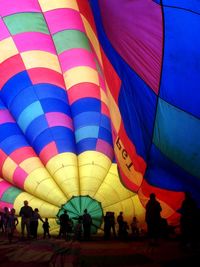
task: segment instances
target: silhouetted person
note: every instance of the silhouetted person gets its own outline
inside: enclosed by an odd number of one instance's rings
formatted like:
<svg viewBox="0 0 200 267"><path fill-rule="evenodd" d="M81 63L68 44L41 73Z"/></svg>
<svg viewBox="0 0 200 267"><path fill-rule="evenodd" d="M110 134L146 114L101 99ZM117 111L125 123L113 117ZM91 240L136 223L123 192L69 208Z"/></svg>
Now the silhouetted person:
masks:
<svg viewBox="0 0 200 267"><path fill-rule="evenodd" d="M7 230L9 243L11 243L13 238L15 229L16 229L16 225L18 224L18 219L16 215L15 214L15 210L16 209L12 208L10 213L8 217L7 226Z"/></svg>
<svg viewBox="0 0 200 267"><path fill-rule="evenodd" d="M110 213L111 212L107 211L104 217L104 238L105 240L109 240L110 239L111 231L111 226Z"/></svg>
<svg viewBox="0 0 200 267"><path fill-rule="evenodd" d="M75 225L74 232L74 238L75 240L79 240L79 242L82 238L82 231L83 233L82 226L82 216L79 216L77 224Z"/></svg>
<svg viewBox="0 0 200 267"><path fill-rule="evenodd" d="M60 215L59 219L60 221L60 228L59 237L63 236L64 239L67 239L67 235L69 224L69 215L68 215L66 210L64 210L64 213Z"/></svg>
<svg viewBox="0 0 200 267"><path fill-rule="evenodd" d="M86 208L84 211L84 213L82 217L83 228L84 234L84 239L86 240L90 240L91 233L92 219L91 215L88 212Z"/></svg>
<svg viewBox="0 0 200 267"><path fill-rule="evenodd" d="M147 224L147 229L148 237L150 238L151 242L152 245L156 244L158 238L160 233L160 232L161 215L160 214L162 210L160 203L156 200L156 196L154 193L150 193L150 198L146 205L146 209L145 220Z"/></svg>
<svg viewBox="0 0 200 267"><path fill-rule="evenodd" d="M115 213L114 212L110 212L110 222L112 233L114 238L116 238L116 234L115 225L116 224L115 219Z"/></svg>
<svg viewBox="0 0 200 267"><path fill-rule="evenodd" d="M4 207L4 210L2 214L2 232L6 233L8 220L9 216L9 211L8 207Z"/></svg>
<svg viewBox="0 0 200 267"><path fill-rule="evenodd" d="M39 212L38 208L35 208L30 221L30 232L34 239L37 239L37 234L38 224L38 220L39 220L44 223L44 222L39 213Z"/></svg>
<svg viewBox="0 0 200 267"><path fill-rule="evenodd" d="M124 224L123 212L121 211L117 217L118 229L118 237L121 238L123 237L123 232L124 228L123 230Z"/></svg>
<svg viewBox="0 0 200 267"><path fill-rule="evenodd" d="M43 232L44 230L43 235L44 240L46 237L47 234L49 239L51 236L49 232L50 226L48 220L48 218L45 218L45 220L43 224Z"/></svg>
<svg viewBox="0 0 200 267"><path fill-rule="evenodd" d="M139 236L139 228L138 223L139 223L136 216L134 216L132 220L131 225L132 237L137 239Z"/></svg>
<svg viewBox="0 0 200 267"><path fill-rule="evenodd" d="M181 215L180 219L181 237L183 246L184 245L190 246L195 244L194 243L198 240L196 240L197 236L197 229L199 228L198 213L199 212L198 209L197 205L195 201L190 194L191 193L185 192L185 198L182 203L180 210Z"/></svg>
<svg viewBox="0 0 200 267"><path fill-rule="evenodd" d="M24 202L24 206L20 209L20 213L19 214L21 217L21 235L23 239L24 237L24 232L26 226L27 236L29 239L30 237L30 220L32 216L33 212L32 206L31 208L28 204L28 202L26 199Z"/></svg>

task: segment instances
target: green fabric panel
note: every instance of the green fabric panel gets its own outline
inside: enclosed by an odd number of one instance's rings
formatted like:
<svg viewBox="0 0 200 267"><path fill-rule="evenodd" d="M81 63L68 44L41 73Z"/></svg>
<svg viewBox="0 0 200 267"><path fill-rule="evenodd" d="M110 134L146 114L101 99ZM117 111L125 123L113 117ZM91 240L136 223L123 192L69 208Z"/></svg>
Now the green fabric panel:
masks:
<svg viewBox="0 0 200 267"><path fill-rule="evenodd" d="M159 99L154 130L153 142L162 153L193 176L200 177L200 152L200 128L199 119L193 116L188 113L183 111L168 103L161 99Z"/></svg>
<svg viewBox="0 0 200 267"><path fill-rule="evenodd" d="M74 48L83 48L87 50L91 51L87 36L83 33L77 30L66 30L57 33L53 35L53 39L57 50L58 55L59 54L67 50Z"/></svg>
<svg viewBox="0 0 200 267"><path fill-rule="evenodd" d="M34 32L49 33L46 23L42 14L38 13L17 13L19 14L9 15L11 16L4 17L4 21L6 24L11 34L13 35L24 32Z"/></svg>
<svg viewBox="0 0 200 267"><path fill-rule="evenodd" d="M10 187L3 195L1 199L1 201L4 201L10 203L14 203L15 200L17 196L21 193L23 192L19 189L14 187Z"/></svg>
<svg viewBox="0 0 200 267"><path fill-rule="evenodd" d="M73 221L75 226L77 224L79 216L81 216L84 214L84 210L87 209L92 218L92 226L91 231L92 233L96 233L97 229L101 226L103 218L103 210L100 202L99 202L92 198L88 196L80 196L76 197L72 197L66 204L62 205L62 206L57 215L58 219L62 213L63 215L64 210L67 210L69 216ZM58 222L59 225L59 219L57 222Z"/></svg>

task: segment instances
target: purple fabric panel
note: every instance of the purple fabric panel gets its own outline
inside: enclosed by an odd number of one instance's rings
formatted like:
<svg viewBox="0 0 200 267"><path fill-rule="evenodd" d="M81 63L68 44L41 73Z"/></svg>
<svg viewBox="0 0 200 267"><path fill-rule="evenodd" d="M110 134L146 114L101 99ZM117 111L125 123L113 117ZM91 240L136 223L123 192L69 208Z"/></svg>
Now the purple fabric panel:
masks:
<svg viewBox="0 0 200 267"><path fill-rule="evenodd" d="M136 0L132 1L128 0L100 0L99 4L101 11L101 15L106 33L113 46L121 56L157 94L158 90L160 77L162 53L162 41L163 37L162 26L162 16L161 7L154 2L149 0Z"/></svg>

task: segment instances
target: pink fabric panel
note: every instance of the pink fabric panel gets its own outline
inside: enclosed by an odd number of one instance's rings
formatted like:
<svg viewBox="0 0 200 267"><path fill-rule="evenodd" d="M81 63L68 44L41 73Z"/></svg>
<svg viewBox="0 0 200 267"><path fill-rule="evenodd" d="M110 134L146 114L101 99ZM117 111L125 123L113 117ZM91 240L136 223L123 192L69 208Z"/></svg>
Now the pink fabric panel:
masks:
<svg viewBox="0 0 200 267"><path fill-rule="evenodd" d="M85 98L88 97L92 97L100 100L100 90L98 86L94 84L90 83L80 83L82 84L77 84L72 87L68 92L69 101L71 105L76 101L79 99Z"/></svg>
<svg viewBox="0 0 200 267"><path fill-rule="evenodd" d="M96 69L96 66L93 55L92 53L84 49L80 49L71 49L64 52L59 55L60 62L62 63L62 68L63 72L64 72L74 67L79 66L86 66Z"/></svg>
<svg viewBox="0 0 200 267"><path fill-rule="evenodd" d="M59 73L53 70L45 68L34 68L28 70L29 75L33 84L44 83L49 83L55 85L56 85L61 88L65 90L65 86L63 76Z"/></svg>
<svg viewBox="0 0 200 267"><path fill-rule="evenodd" d="M2 172L2 168L4 164L4 163L8 156L1 148L0 150L0 173L2 176L1 170Z"/></svg>
<svg viewBox="0 0 200 267"><path fill-rule="evenodd" d="M26 69L21 57L18 53L17 55L11 57L6 60L2 63L0 65L0 90L8 80L16 74L20 72L25 70Z"/></svg>
<svg viewBox="0 0 200 267"><path fill-rule="evenodd" d="M72 121L70 117L62 113L58 112L48 112L50 113L46 113L45 116L47 120L49 127L59 126L63 126L71 129L72 131L73 129Z"/></svg>
<svg viewBox="0 0 200 267"><path fill-rule="evenodd" d="M40 7L38 3L38 0L1 0L0 2L0 6L1 14L0 14L2 17L13 14L17 13L26 12L39 12L41 11Z"/></svg>
<svg viewBox="0 0 200 267"><path fill-rule="evenodd" d="M2 201L0 201L0 210L3 211L4 207L9 207L7 208L12 209L13 208L13 204L11 203L6 202Z"/></svg>
<svg viewBox="0 0 200 267"><path fill-rule="evenodd" d="M73 29L78 30L82 32L85 32L84 26L82 20L80 16L80 13L74 10L65 8L67 9L59 9L51 11L49 11L45 13L45 17L47 21L50 26L51 34L54 34L60 31L69 29Z"/></svg>
<svg viewBox="0 0 200 267"><path fill-rule="evenodd" d="M12 152L9 156L13 161L15 161L16 164L19 164L25 160L29 158L37 157L37 156L35 152L32 147L28 147L28 146L26 147L22 147L17 149Z"/></svg>
<svg viewBox="0 0 200 267"><path fill-rule="evenodd" d="M24 188L24 182L27 176L27 174L24 170L19 167L18 166L14 172L13 176L13 180L14 184L20 188Z"/></svg>
<svg viewBox="0 0 200 267"><path fill-rule="evenodd" d="M4 181L1 181L0 184L0 198L1 198L5 191L9 189L12 185L11 186L8 182Z"/></svg>
<svg viewBox="0 0 200 267"><path fill-rule="evenodd" d="M107 106L103 101L101 104L101 113L109 117L110 119L110 114L109 110Z"/></svg>
<svg viewBox="0 0 200 267"><path fill-rule="evenodd" d="M97 140L96 151L101 152L109 157L110 159L113 158L113 148L106 142L103 140L99 139Z"/></svg>
<svg viewBox="0 0 200 267"><path fill-rule="evenodd" d="M10 35L2 19L0 17L0 41L4 39L9 37Z"/></svg>
<svg viewBox="0 0 200 267"><path fill-rule="evenodd" d="M98 77L99 75L99 82L100 86L103 90L103 91L107 92L106 91L105 79L103 78L102 77L99 73Z"/></svg>
<svg viewBox="0 0 200 267"><path fill-rule="evenodd" d="M42 161L45 166L47 162L53 157L58 154L58 152L55 142L52 142L50 143L46 146L45 146L41 152L40 151L39 157Z"/></svg>
<svg viewBox="0 0 200 267"><path fill-rule="evenodd" d="M136 0L132 1L128 0L101 0L99 2L103 17L102 16L104 28L113 46L123 58L154 91L157 95L159 86L161 68L162 58L162 44L163 40L162 19L162 13L161 6L150 0Z"/></svg>
<svg viewBox="0 0 200 267"><path fill-rule="evenodd" d="M14 122L14 120L10 114L8 110L4 109L6 110L0 110L0 124L6 123L9 122Z"/></svg>
<svg viewBox="0 0 200 267"><path fill-rule="evenodd" d="M36 32L28 32L19 34L13 36L13 38L17 47L20 53L21 52L35 50L45 51L54 54L56 54L55 48L54 46L51 38L50 35L42 33Z"/></svg>

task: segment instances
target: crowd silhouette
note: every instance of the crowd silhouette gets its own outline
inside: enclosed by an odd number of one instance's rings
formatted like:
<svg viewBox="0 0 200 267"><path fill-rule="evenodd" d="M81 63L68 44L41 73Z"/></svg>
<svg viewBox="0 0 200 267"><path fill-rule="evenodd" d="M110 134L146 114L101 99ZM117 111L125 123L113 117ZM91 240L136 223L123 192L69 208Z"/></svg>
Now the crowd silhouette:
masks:
<svg viewBox="0 0 200 267"><path fill-rule="evenodd" d="M124 219L124 215L121 210L116 217L114 211L107 211L102 219L103 222L104 240L116 239L121 240L139 240L144 237L148 239L150 245L155 246L159 245L159 238L168 238L175 233L175 229L177 226L180 230L180 242L183 247L196 247L199 243L200 232L199 228L200 216L200 212L196 202L188 192L185 192L185 197L178 211L180 215L180 222L178 226L169 225L167 219L162 217L162 208L160 203L157 199L155 193L150 194L145 207L146 211L145 216L146 230L142 228L136 215L133 216L130 224ZM87 241L91 240L91 228L94 226L92 217L86 208L82 215L78 216L75 221L69 215L67 210L62 211L61 215L58 217L59 231L57 238L67 240ZM38 226L40 221L42 223L43 233L43 240L47 237L51 239L50 228L48 218L42 218L37 207L33 210L29 205L26 199L20 210L19 215L21 218L21 224L20 239L23 240L38 239ZM11 243L15 234L16 227L19 223L18 216L16 216L14 208L10 209L8 207L4 207L3 211L0 212L0 231L2 234L7 236L9 243Z"/></svg>

